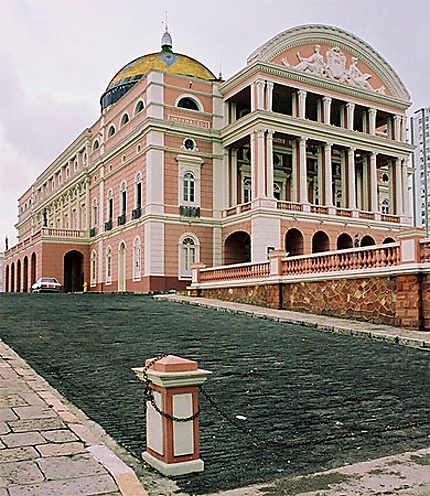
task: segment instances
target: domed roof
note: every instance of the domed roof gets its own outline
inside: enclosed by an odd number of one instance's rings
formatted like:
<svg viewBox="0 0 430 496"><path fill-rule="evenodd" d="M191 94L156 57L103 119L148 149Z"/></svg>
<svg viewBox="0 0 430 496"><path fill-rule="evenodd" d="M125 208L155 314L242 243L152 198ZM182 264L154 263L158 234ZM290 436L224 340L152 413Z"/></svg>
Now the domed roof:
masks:
<svg viewBox="0 0 430 496"><path fill-rule="evenodd" d="M141 56L135 59L126 65L113 77L101 99L102 109L114 103L146 74L153 69L160 70L168 73L199 77L206 80L216 80L215 75L206 67L196 60L188 56L181 54L172 52L171 47L171 38L167 30L162 37L162 51Z"/></svg>

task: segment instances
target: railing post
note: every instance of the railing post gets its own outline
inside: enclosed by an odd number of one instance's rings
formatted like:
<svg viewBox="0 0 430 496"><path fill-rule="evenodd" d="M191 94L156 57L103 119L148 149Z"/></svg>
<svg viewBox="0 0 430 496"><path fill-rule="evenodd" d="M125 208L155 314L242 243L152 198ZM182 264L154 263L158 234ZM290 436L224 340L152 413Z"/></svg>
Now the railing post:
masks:
<svg viewBox="0 0 430 496"><path fill-rule="evenodd" d="M139 379L145 382L149 379L152 396L155 404L159 410L171 417L178 418L196 417L184 422L173 420L161 414L155 409L150 400L146 402L146 450L142 455L143 459L162 474L168 476L175 476L204 470L204 462L200 459L198 419L198 386L204 383L211 372L206 370L199 369L197 362L172 355L168 355L158 360L151 359L147 360L145 368L132 368ZM154 363L146 370L152 361Z"/></svg>
<svg viewBox="0 0 430 496"><path fill-rule="evenodd" d="M420 263L420 245L419 241L425 238L424 232L421 230L413 230L397 234L400 241L400 264L411 263Z"/></svg>
<svg viewBox="0 0 430 496"><path fill-rule="evenodd" d="M283 250L272 250L269 255L270 263L270 276L281 276L282 274L282 258L285 258L288 254L289 253Z"/></svg>
<svg viewBox="0 0 430 496"><path fill-rule="evenodd" d="M206 265L200 262L197 262L191 265L192 279L192 284L199 283L200 283L200 270L206 267Z"/></svg>

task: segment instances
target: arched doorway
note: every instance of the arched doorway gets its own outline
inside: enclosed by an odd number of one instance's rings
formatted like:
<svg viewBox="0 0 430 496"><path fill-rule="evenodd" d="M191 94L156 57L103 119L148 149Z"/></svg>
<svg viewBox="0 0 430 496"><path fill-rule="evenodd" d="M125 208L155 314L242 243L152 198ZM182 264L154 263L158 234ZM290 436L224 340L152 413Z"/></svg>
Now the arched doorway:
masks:
<svg viewBox="0 0 430 496"><path fill-rule="evenodd" d="M75 250L73 250L65 254L64 259L64 292L73 292L82 291L83 287L84 278L83 269L83 254Z"/></svg>
<svg viewBox="0 0 430 496"><path fill-rule="evenodd" d="M226 239L224 245L224 264L227 265L250 262L251 260L251 242L250 235L243 231L238 231L229 235Z"/></svg>
<svg viewBox="0 0 430 496"><path fill-rule="evenodd" d="M31 280L30 289L31 289L33 285L36 281L36 254L34 253L32 253L31 258L31 264L30 271L31 275L30 282Z"/></svg>
<svg viewBox="0 0 430 496"><path fill-rule="evenodd" d="M295 256L303 254L303 235L297 228L293 228L288 230L285 237L285 248L286 252L288 252L290 256Z"/></svg>
<svg viewBox="0 0 430 496"><path fill-rule="evenodd" d="M383 244L395 243L395 240L393 238L389 237L388 237L383 240Z"/></svg>
<svg viewBox="0 0 430 496"><path fill-rule="evenodd" d="M325 232L321 231L317 231L313 236L312 241L312 253L316 253L320 252L329 251L329 240L328 236Z"/></svg>
<svg viewBox="0 0 430 496"><path fill-rule="evenodd" d="M369 235L365 235L362 239L360 244L361 246L362 247L371 246L376 244L374 239L370 236Z"/></svg>
<svg viewBox="0 0 430 496"><path fill-rule="evenodd" d="M29 257L25 256L23 262L23 292L28 292L28 258Z"/></svg>
<svg viewBox="0 0 430 496"><path fill-rule="evenodd" d="M18 260L17 265L17 273L16 286L16 290L17 292L21 292L21 262L22 261Z"/></svg>
<svg viewBox="0 0 430 496"><path fill-rule="evenodd" d="M124 242L121 242L119 246L118 259L118 291L126 291L126 247Z"/></svg>
<svg viewBox="0 0 430 496"><path fill-rule="evenodd" d="M11 265L10 281L11 291L11 292L15 292L15 268L14 261Z"/></svg>
<svg viewBox="0 0 430 496"><path fill-rule="evenodd" d="M337 239L337 249L339 250L348 249L353 247L353 241L351 236L346 233L342 233Z"/></svg>
<svg viewBox="0 0 430 496"><path fill-rule="evenodd" d="M5 269L5 292L9 292L9 265L7 265Z"/></svg>

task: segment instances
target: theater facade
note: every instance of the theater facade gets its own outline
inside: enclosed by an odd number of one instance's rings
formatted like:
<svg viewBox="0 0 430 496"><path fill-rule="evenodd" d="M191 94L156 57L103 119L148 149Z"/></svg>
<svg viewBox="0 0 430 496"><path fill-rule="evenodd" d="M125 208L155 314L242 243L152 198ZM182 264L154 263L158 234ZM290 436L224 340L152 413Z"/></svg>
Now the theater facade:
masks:
<svg viewBox="0 0 430 496"><path fill-rule="evenodd" d="M408 192L408 158L413 148L406 141L405 112L411 104L408 92L393 68L366 42L339 28L321 25L307 25L284 30L252 53L241 70L225 81L192 57L176 52L168 31L163 34L160 52L140 56L120 69L109 83L100 100L101 116L69 145L18 200L18 243L4 253L3 290L9 292L27 292L38 277L56 277L67 291L81 291L85 281L90 291L156 291L185 288L191 281L191 265L198 260L208 267L267 260L269 252L281 249L296 255L394 242L412 226Z"/></svg>

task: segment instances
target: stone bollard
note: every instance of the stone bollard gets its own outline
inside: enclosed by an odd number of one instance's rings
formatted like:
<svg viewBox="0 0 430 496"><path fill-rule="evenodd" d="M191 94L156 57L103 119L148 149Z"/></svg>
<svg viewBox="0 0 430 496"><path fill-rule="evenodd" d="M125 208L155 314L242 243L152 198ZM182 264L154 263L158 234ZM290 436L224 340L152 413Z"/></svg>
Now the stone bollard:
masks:
<svg viewBox="0 0 430 496"><path fill-rule="evenodd" d="M185 422L176 421L161 415L147 400L146 429L146 450L142 455L144 460L164 475L173 476L203 471L205 463L199 457L199 440L198 417ZM159 410L175 418L190 418L198 412L198 386L204 383L210 371L199 369L197 362L172 355L168 355L158 360L147 370L146 374L151 382L151 388L155 403ZM140 380L145 381L145 368L132 368ZM147 367L153 359L148 359L145 363Z"/></svg>

